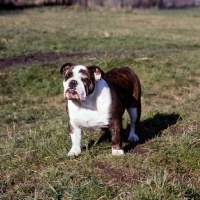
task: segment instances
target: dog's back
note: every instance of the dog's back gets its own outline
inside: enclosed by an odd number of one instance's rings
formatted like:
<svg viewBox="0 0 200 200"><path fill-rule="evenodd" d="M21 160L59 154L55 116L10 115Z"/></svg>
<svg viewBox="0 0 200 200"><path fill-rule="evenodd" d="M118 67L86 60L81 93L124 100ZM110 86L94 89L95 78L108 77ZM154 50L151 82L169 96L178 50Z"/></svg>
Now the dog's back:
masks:
<svg viewBox="0 0 200 200"><path fill-rule="evenodd" d="M103 78L104 79L109 83L112 83L118 92L119 97L120 99L126 107L126 108L131 107L135 107L139 105L140 104L141 92L141 87L140 82L137 76L130 68L126 67L121 67L123 68L118 68L110 70L111 71L106 72Z"/></svg>

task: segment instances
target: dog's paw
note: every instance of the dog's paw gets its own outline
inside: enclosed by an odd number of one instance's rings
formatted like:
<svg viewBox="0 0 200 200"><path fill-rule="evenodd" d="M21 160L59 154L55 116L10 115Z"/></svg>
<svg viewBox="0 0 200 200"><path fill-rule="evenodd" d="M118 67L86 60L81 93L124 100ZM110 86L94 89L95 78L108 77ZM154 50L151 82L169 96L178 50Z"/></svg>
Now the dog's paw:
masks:
<svg viewBox="0 0 200 200"><path fill-rule="evenodd" d="M121 156L119 155L124 155L124 151L122 150L116 150L112 149L112 155Z"/></svg>
<svg viewBox="0 0 200 200"><path fill-rule="evenodd" d="M135 142L139 141L139 137L134 133L135 134L131 133L133 134L129 134L128 141L131 142Z"/></svg>
<svg viewBox="0 0 200 200"><path fill-rule="evenodd" d="M79 149L71 149L67 155L70 156L78 156L81 152L81 150Z"/></svg>

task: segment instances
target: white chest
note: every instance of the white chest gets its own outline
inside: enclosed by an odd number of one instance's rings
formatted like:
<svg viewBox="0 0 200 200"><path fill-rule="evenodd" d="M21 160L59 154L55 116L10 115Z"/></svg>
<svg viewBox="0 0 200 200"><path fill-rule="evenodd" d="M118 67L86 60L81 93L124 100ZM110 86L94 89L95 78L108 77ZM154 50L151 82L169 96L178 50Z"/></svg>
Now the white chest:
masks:
<svg viewBox="0 0 200 200"><path fill-rule="evenodd" d="M82 128L82 127L95 129L107 127L108 123L109 125L110 113L111 97L110 90L107 84L104 80L99 80L96 84L95 91L83 101L79 103L75 103L69 99L68 104L68 108L69 112L70 122L73 127L78 127Z"/></svg>

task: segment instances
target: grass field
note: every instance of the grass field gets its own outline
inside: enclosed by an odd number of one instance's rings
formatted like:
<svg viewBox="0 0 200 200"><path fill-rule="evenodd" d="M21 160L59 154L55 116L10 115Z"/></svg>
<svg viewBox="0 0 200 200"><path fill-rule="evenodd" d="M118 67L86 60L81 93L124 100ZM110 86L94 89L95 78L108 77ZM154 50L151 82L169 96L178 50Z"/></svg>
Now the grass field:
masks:
<svg viewBox="0 0 200 200"><path fill-rule="evenodd" d="M9 199L62 199L99 200L114 199L157 200L200 200L200 194L200 52L200 10L143 10L125 11L92 9L84 10L79 8L71 9L58 7L54 8L42 8L5 12L0 10L0 147L0 199L4 200ZM82 154L74 158L67 157L71 142L67 126L67 116L65 110L65 102L63 98L62 77L59 73L59 69L64 62L73 62L79 64L89 65L94 64L99 66L105 71L115 67L128 66L138 74L142 85L142 115L139 127L139 135L141 139L139 143L131 146L124 140L123 144L126 154L120 157L111 156L111 145L109 135L83 130ZM123 118L124 133L127 134L129 119L126 112Z"/></svg>

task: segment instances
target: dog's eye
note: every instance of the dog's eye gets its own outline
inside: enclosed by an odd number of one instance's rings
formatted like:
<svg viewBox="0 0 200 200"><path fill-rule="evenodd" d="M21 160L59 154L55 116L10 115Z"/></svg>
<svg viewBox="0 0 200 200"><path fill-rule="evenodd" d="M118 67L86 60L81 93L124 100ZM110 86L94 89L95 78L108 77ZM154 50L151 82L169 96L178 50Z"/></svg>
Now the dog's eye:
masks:
<svg viewBox="0 0 200 200"><path fill-rule="evenodd" d="M82 78L82 80L85 84L86 83L88 82L88 78Z"/></svg>
<svg viewBox="0 0 200 200"><path fill-rule="evenodd" d="M65 81L66 81L70 78L71 78L73 74L71 73L69 73L65 75Z"/></svg>

